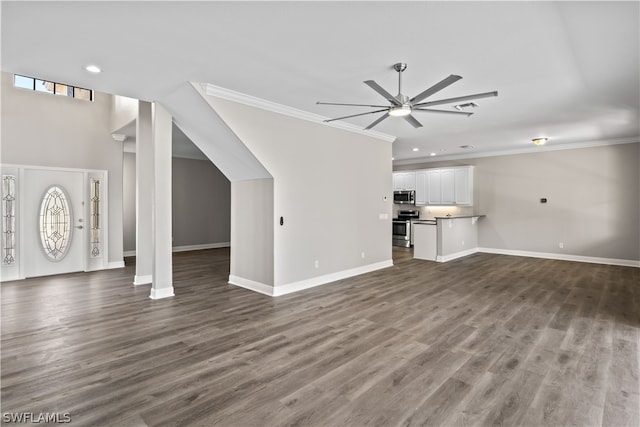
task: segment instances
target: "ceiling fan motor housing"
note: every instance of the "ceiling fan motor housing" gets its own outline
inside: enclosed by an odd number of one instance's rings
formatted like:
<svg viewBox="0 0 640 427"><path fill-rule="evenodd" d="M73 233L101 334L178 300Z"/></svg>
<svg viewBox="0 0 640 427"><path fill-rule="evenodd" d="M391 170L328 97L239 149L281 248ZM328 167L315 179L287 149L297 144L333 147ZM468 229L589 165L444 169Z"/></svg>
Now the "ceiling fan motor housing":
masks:
<svg viewBox="0 0 640 427"><path fill-rule="evenodd" d="M407 64L405 63L397 63L393 65L394 70L398 72L402 72L407 69Z"/></svg>

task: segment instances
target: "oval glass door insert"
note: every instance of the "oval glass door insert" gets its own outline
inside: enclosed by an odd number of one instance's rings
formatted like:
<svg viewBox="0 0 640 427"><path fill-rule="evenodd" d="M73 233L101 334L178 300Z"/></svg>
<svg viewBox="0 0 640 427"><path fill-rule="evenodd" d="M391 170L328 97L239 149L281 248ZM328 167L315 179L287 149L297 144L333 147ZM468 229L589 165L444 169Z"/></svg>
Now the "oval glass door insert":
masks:
<svg viewBox="0 0 640 427"><path fill-rule="evenodd" d="M49 188L45 193L42 199L39 220L40 235L42 247L47 257L53 261L58 261L64 258L68 250L72 231L72 214L70 205L66 193L62 187L55 185Z"/></svg>

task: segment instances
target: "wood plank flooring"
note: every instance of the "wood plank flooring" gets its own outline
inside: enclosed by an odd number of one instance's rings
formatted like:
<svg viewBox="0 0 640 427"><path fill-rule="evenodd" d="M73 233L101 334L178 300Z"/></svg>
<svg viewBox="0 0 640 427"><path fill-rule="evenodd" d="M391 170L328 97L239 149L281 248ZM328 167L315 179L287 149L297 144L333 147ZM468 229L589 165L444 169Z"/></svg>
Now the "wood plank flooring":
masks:
<svg viewBox="0 0 640 427"><path fill-rule="evenodd" d="M396 266L275 299L227 284L229 260L228 248L174 254L174 299L149 300L149 286L132 287L134 268L130 261L125 269L39 278L2 283L1 412L70 413L73 426L156 426L219 425L227 426L548 425L640 426L639 352L640 310L640 269L479 253L444 264L411 259L408 250L394 249Z"/></svg>

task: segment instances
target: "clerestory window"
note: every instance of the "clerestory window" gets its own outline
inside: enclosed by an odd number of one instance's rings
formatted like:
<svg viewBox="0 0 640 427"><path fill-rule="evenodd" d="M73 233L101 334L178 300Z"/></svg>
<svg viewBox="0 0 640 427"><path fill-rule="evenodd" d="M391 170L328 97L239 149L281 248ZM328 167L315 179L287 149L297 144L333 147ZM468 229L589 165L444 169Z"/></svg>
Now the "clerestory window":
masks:
<svg viewBox="0 0 640 427"><path fill-rule="evenodd" d="M19 75L15 74L14 77L14 86L20 88L28 89L36 91L65 96L88 101L93 101L93 91L88 89L73 86L55 82L48 81L26 76Z"/></svg>

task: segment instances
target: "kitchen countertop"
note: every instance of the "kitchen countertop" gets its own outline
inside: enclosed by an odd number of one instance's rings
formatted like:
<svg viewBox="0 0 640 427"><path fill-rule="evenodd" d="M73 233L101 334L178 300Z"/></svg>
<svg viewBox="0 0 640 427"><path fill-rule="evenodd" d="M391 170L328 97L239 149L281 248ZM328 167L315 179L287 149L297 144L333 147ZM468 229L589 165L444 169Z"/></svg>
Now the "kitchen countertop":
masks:
<svg viewBox="0 0 640 427"><path fill-rule="evenodd" d="M442 216L438 216L434 217L436 220L441 219L450 219L469 218L484 217L487 215L481 214L477 214L473 215L458 215Z"/></svg>

